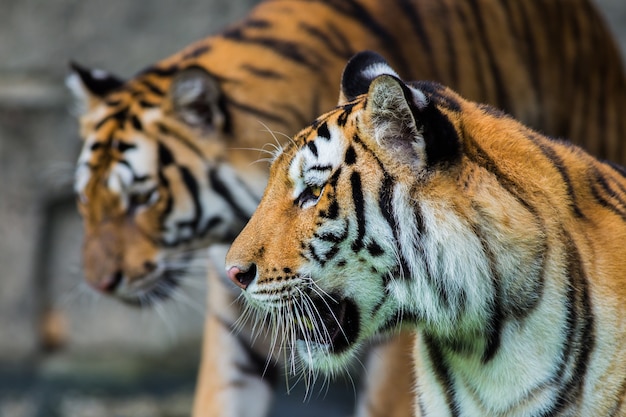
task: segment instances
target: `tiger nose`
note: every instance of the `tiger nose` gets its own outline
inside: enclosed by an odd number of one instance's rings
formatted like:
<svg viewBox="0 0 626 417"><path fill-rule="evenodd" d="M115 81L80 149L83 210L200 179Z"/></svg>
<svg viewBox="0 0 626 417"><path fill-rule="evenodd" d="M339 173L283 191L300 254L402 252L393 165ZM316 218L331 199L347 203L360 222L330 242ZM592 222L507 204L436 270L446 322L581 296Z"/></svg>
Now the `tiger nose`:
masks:
<svg viewBox="0 0 626 417"><path fill-rule="evenodd" d="M120 284L123 278L123 273L120 271L116 271L110 275L105 277L98 282L93 284L95 288L104 293L108 294L113 293Z"/></svg>
<svg viewBox="0 0 626 417"><path fill-rule="evenodd" d="M228 276L236 285L245 290L249 285L256 277L257 267L253 262L247 269L242 269L236 266L229 268L227 272Z"/></svg>

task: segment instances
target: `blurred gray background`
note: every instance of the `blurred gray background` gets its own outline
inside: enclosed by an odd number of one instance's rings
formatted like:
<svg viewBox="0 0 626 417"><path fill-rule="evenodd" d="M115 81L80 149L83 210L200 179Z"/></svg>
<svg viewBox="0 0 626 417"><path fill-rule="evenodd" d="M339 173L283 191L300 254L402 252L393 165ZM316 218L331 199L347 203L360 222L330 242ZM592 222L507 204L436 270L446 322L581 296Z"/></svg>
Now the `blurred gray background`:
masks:
<svg viewBox="0 0 626 417"><path fill-rule="evenodd" d="M215 32L244 15L258 0L146 0L133 2L122 0L0 0L0 417L177 417L189 414L201 339L204 302L203 291L189 291L188 302L164 305L159 311L142 312L92 294L82 282L80 267L81 226L72 197L73 166L80 146L76 121L70 111L71 100L63 85L70 58L84 65L105 69L126 77L198 39ZM315 399L316 407L301 407L302 392L281 396L274 415L348 415L354 396L351 382L340 381L329 396ZM621 44L626 53L626 0L596 0ZM192 287L203 286L204 277L198 274Z"/></svg>

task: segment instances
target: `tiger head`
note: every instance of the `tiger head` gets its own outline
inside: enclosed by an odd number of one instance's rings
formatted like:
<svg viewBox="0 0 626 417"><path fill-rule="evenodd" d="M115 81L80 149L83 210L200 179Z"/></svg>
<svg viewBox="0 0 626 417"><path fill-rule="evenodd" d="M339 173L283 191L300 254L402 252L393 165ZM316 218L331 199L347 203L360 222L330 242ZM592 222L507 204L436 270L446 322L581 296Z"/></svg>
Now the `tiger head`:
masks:
<svg viewBox="0 0 626 417"><path fill-rule="evenodd" d="M411 175L406 167L425 168L427 148L423 140L403 141L409 134L421 139L426 134L416 118L436 109L423 92L405 85L381 57L373 53L361 53L353 58L344 70L339 106L316 120L313 124L296 135L292 144L284 149L272 164L268 186L256 212L229 250L226 261L229 277L243 289L247 300L261 312L265 312L283 333L284 342L296 345L300 358L312 368L339 371L346 365L362 343L373 335L385 331L401 312L390 297L386 297L393 276L397 276L398 254L395 249L393 229L384 217L393 215L387 211L391 195L379 195L379 190L387 190L395 177ZM382 144L389 145L389 149L381 149Z"/></svg>
<svg viewBox="0 0 626 417"><path fill-rule="evenodd" d="M403 83L382 58L372 53L361 53L350 61L344 71L340 105L300 132L273 162L267 188L256 212L232 245L225 261L230 279L242 288L246 299L255 309L259 323L273 323L288 346L295 345L300 359L311 368L334 372L343 369L366 341L407 324L428 323L428 317L415 317L415 310L406 306L422 303L433 305L463 305L470 312L474 306L456 283L463 277L472 280L471 274L484 275L484 264L468 262L467 258L482 252L481 245L473 240L471 231L451 208L449 218L444 207L463 207L467 203L457 187L462 157L459 134L460 106L474 106L477 112L496 111L466 102L449 89L432 82ZM462 256L441 259L449 269L441 273L459 274L448 281L451 288L436 289L429 295L420 288L407 291L408 280L421 267L418 244L427 219L441 224L434 247L454 245L455 236L466 232L470 243ZM444 206L422 214L435 218L422 219L414 212L417 194ZM479 323L484 312L477 307L468 320ZM480 293L482 284L471 284L472 290ZM454 322L456 312L449 311L449 319ZM522 240L529 229L519 231ZM477 297L487 303L489 295ZM537 265L530 256L527 265Z"/></svg>
<svg viewBox="0 0 626 417"><path fill-rule="evenodd" d="M221 99L221 91L216 79L199 67L177 68L150 68L127 82L102 71L86 69L73 64L73 73L67 78L68 85L77 98L80 114L80 128L83 144L78 160L75 176L75 189L79 211L84 221L83 269L87 281L96 289L136 305L143 305L168 297L179 282L194 257L207 257L198 250L214 243L229 242L241 229L255 208L259 197L250 191L263 186L254 183L266 177L249 167L250 161L234 161L225 150L234 144L224 139L231 132ZM236 171L248 173L248 178L237 175ZM246 169L236 169L238 163Z"/></svg>

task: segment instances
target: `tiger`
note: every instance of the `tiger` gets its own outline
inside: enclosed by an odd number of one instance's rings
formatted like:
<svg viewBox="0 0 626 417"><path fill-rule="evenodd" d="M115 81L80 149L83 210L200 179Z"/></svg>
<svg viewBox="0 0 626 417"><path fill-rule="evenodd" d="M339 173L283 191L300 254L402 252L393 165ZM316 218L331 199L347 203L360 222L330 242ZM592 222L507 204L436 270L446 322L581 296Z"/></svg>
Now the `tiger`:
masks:
<svg viewBox="0 0 626 417"><path fill-rule="evenodd" d="M226 272L257 312L254 321L272 323L282 330L272 337L293 348L291 358L313 372L341 373L368 339L401 330L416 332L411 362L417 379L414 400L414 416L626 416L626 245L626 168L596 159L572 143L542 135L497 108L465 99L450 88L432 81L404 82L382 56L368 51L356 55L344 69L340 104L302 130L274 158L266 191L253 217L232 244L226 258Z"/></svg>
<svg viewBox="0 0 626 417"><path fill-rule="evenodd" d="M258 205L268 178L267 165L255 163L261 156L255 149L271 150L273 140L279 146L320 113L336 104L336 87L346 61L359 50L376 49L407 79L433 79L452 86L468 97L501 107L526 123L549 134L568 137L598 155L625 163L626 151L622 138L626 123L620 112L626 106L624 77L620 54L602 18L589 0L541 0L530 2L503 0L462 1L458 0L270 0L259 3L246 17L125 79L109 72L73 64L67 84L76 97L82 148L77 161L74 186L84 227L82 256L85 281L100 292L146 309L175 298L193 265L209 256L209 295L201 361L193 409L194 416L266 416L283 361L270 354L270 341L251 338L250 328L235 332L242 308L237 291L221 268L228 245L242 229ZM359 415L405 416L411 399L400 394L409 391L413 380L403 372L412 341L411 335L400 335L390 342L377 342L367 360L368 376L358 405Z"/></svg>

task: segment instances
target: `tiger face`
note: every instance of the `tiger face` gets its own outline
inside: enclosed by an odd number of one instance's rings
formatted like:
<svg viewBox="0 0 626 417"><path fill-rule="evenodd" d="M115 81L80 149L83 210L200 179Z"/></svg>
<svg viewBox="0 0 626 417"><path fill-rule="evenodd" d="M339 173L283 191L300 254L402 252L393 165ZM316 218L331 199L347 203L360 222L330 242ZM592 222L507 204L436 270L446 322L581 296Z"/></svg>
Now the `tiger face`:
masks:
<svg viewBox="0 0 626 417"><path fill-rule="evenodd" d="M125 83L105 73L74 66L74 73L68 80L69 86L79 98L82 112L80 125L84 143L78 159L75 181L78 209L84 220L85 239L83 249L84 272L88 282L98 290L116 296L129 303L147 305L157 300L167 298L192 265L195 258L207 258L201 249L215 243L227 243L240 231L258 202L258 196L249 190L259 188L253 175L262 178L254 169L240 170L252 177L243 177L232 167L238 163L227 156L224 134L227 130L223 110L219 105L219 90L213 79L198 67L180 71L174 77L161 77L148 73Z"/></svg>
<svg viewBox="0 0 626 417"><path fill-rule="evenodd" d="M268 323L278 329L274 337L294 347L307 368L332 373L344 369L367 340L407 326L419 333L412 353L417 377L416 415L512 416L624 415L625 362L626 278L624 270L626 227L626 175L621 167L598 161L575 146L540 135L498 110L466 100L447 88L432 82L403 83L379 55L365 52L352 59L344 71L344 84L358 91L365 87L366 95L343 90L348 101L302 130L273 162L268 186L256 212L232 245L226 259L226 271L258 313L255 325Z"/></svg>
<svg viewBox="0 0 626 417"><path fill-rule="evenodd" d="M310 127L300 132L276 159L271 167L270 180L260 205L249 223L232 245L227 258L227 270L232 280L243 289L246 300L260 312L259 322L268 321L283 332L274 336L296 346L300 358L311 368L333 373L345 368L364 343L374 335L386 333L403 319L401 307L389 293L394 291L394 280L404 272L398 268L398 254L395 242L398 232L389 220L404 213L389 213L389 199L398 198L393 195L381 195L381 185L386 191L395 175L411 175L403 163L425 152L422 146L410 145L385 159L371 151L378 147L376 135L379 114L372 107L380 104L368 97L362 96L340 106L316 120ZM391 88L402 97L403 90L389 77L377 84L379 89ZM427 100L424 94L416 90L417 106L426 106ZM351 98L355 95L342 90L343 97ZM423 166L417 161L414 169L421 171ZM379 169L389 162L394 168Z"/></svg>

